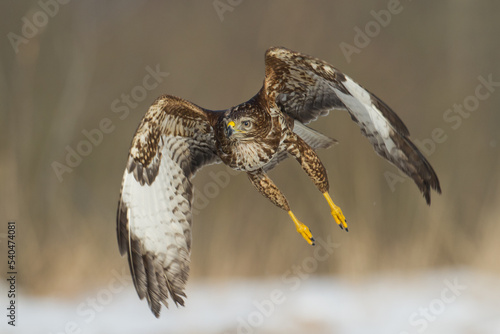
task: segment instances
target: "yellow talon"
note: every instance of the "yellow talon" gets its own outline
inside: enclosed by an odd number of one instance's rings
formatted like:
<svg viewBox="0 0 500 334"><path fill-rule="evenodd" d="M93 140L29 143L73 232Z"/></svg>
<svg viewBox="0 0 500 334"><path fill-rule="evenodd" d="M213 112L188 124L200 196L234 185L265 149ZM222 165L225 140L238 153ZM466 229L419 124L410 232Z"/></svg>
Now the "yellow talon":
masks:
<svg viewBox="0 0 500 334"><path fill-rule="evenodd" d="M304 224L299 221L292 212L293 211L288 211L288 213L292 219L295 224L297 230L302 236L309 244L314 246L315 245L315 241L308 227Z"/></svg>
<svg viewBox="0 0 500 334"><path fill-rule="evenodd" d="M323 193L323 194L327 201L330 207L332 216L333 216L336 222L342 230L344 227L347 232L348 228L345 217L339 207L333 203L333 201L328 193L328 192Z"/></svg>

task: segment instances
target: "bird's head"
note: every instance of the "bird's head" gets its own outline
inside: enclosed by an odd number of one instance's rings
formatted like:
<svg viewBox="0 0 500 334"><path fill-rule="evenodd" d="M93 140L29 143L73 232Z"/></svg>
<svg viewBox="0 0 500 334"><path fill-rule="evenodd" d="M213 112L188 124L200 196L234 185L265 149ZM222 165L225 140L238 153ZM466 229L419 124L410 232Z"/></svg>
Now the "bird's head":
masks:
<svg viewBox="0 0 500 334"><path fill-rule="evenodd" d="M264 111L247 104L243 104L230 109L224 116L222 124L223 128L222 129L226 138L231 142L253 140L259 137L265 137L270 129L270 116Z"/></svg>
<svg viewBox="0 0 500 334"><path fill-rule="evenodd" d="M226 121L225 130L226 137L229 139L242 139L246 137L251 133L254 126L254 120L249 117L240 117L242 118L234 119L230 118Z"/></svg>

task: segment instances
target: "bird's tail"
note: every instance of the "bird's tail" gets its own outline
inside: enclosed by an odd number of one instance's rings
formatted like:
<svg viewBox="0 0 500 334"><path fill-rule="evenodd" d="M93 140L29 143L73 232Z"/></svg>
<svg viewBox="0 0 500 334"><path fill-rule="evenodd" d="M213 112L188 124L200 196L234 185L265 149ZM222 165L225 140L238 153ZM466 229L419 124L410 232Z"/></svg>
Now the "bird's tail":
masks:
<svg viewBox="0 0 500 334"><path fill-rule="evenodd" d="M301 138L310 146L314 149L323 148L327 148L333 145L338 143L338 141L323 134L319 133L319 132L308 127L299 121L295 120L294 123L294 127L293 131Z"/></svg>

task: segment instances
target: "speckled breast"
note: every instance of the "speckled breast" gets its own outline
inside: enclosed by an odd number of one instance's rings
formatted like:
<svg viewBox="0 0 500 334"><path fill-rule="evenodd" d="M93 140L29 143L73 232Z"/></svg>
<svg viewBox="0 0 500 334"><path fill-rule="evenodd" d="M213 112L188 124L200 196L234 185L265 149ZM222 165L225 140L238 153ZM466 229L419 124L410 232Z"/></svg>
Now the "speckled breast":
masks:
<svg viewBox="0 0 500 334"><path fill-rule="evenodd" d="M273 158L277 151L279 142L269 141L271 142L248 141L250 142L238 142L233 145L228 145L224 147L224 151L220 146L218 149L221 160L227 165L235 170L248 171L253 171L261 168L269 162Z"/></svg>

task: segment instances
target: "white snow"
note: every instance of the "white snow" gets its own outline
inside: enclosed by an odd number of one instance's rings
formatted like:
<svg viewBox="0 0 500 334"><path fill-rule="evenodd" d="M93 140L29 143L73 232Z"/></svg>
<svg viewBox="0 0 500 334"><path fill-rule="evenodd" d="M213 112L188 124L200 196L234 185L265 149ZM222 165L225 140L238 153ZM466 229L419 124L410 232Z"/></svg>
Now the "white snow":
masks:
<svg viewBox="0 0 500 334"><path fill-rule="evenodd" d="M500 287L498 277L466 270L453 269L429 272L406 276L390 274L373 275L356 282L343 278L300 275L262 280L201 281L192 279L188 284L186 306L177 308L172 304L169 309L163 308L160 319L156 319L149 310L145 301L140 301L130 282L124 284L116 279L98 291L91 291L72 301L25 296L21 291L17 302L16 327L8 326L6 315L2 316L1 333L87 333L91 334L132 333L243 333L275 333L398 334L431 333L475 334L500 333Z"/></svg>

